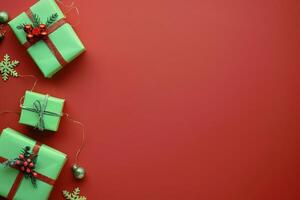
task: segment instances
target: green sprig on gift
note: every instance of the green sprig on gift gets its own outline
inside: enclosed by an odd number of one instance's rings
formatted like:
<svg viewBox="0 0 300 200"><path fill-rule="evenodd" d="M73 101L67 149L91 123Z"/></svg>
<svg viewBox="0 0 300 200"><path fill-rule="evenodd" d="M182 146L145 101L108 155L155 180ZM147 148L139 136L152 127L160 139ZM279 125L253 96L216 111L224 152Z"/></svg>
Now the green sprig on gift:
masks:
<svg viewBox="0 0 300 200"><path fill-rule="evenodd" d="M38 40L39 39L46 37L48 34L47 28L53 24L57 19L58 18L58 14L56 13L53 14L48 17L46 23L41 23L41 21L40 16L34 13L33 12L32 17L33 24L21 24L17 26L17 29L25 31L26 34L27 32L27 36L26 37L28 42L34 42Z"/></svg>
<svg viewBox="0 0 300 200"><path fill-rule="evenodd" d="M32 184L36 187L36 178L38 174L35 172L35 168L37 160L37 155L32 153L30 150L32 149L28 146L27 146L22 149L20 154L19 157L14 159L8 160L4 163L5 166L9 166L17 169L25 175L23 176L27 179L31 179Z"/></svg>
<svg viewBox="0 0 300 200"><path fill-rule="evenodd" d="M59 14L55 13L53 14L49 17L47 19L46 26L48 27L56 21L58 17L58 15Z"/></svg>

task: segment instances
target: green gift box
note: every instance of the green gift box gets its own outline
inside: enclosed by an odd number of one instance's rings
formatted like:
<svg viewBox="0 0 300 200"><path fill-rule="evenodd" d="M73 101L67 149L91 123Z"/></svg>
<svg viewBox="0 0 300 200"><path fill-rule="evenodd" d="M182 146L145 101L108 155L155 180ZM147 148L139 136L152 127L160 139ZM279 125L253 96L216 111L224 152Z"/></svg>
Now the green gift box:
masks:
<svg viewBox="0 0 300 200"><path fill-rule="evenodd" d="M85 48L70 24L64 21L65 17L64 15L54 0L40 0L35 4L27 11L22 13L15 18L9 22L9 25L22 45L26 47L28 52L43 73L45 77L50 78L63 67L63 65L70 62L83 52L85 51ZM53 32L49 33L46 39L39 39L37 42L30 44L27 39L27 33L22 29L18 29L18 26L28 24L34 25L32 14L36 15L40 18L40 22L45 23L53 14L57 15L53 23L49 25L49 29L53 28Z"/></svg>
<svg viewBox="0 0 300 200"><path fill-rule="evenodd" d="M37 93L30 91L26 91L25 94L23 103L21 106L21 113L19 123L35 127L42 131L44 130L57 131L59 126L60 121L63 114L62 112L65 100L47 95Z"/></svg>
<svg viewBox="0 0 300 200"><path fill-rule="evenodd" d="M8 199L17 200L47 200L53 188L53 184L58 177L67 159L66 155L48 146L39 144L35 141L10 128L5 128L0 136L0 162L3 164L0 164L0 196ZM44 178L36 178L36 186L34 186L29 178L25 178L25 174L16 168L9 166L4 165L5 161L10 160L17 158L20 154L20 150L25 147L30 147L32 150L38 146L39 149L37 155L37 159L35 167L35 172Z"/></svg>

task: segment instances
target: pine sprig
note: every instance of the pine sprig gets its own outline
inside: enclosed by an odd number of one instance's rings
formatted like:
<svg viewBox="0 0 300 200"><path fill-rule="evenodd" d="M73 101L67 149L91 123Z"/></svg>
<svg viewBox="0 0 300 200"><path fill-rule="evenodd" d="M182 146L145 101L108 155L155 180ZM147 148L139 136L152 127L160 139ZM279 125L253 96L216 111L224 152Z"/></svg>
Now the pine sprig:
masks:
<svg viewBox="0 0 300 200"><path fill-rule="evenodd" d="M0 71L2 75L2 79L5 81L7 81L9 78L9 76L18 77L18 72L13 68L16 67L19 63L19 61L15 60L11 61L10 58L10 57L7 53L4 57L3 61L0 62Z"/></svg>
<svg viewBox="0 0 300 200"><path fill-rule="evenodd" d="M49 17L47 18L46 25L47 27L54 23L57 19L58 18L58 14L56 13L53 14Z"/></svg>
<svg viewBox="0 0 300 200"><path fill-rule="evenodd" d="M15 164L15 160L8 160L2 163L0 163L0 164L6 166L4 167L9 167L14 165Z"/></svg>
<svg viewBox="0 0 300 200"><path fill-rule="evenodd" d="M62 192L64 197L67 199L65 200L86 200L88 199L84 196L80 196L80 188L76 187L78 188L75 188L73 192L69 192L65 190Z"/></svg>
<svg viewBox="0 0 300 200"><path fill-rule="evenodd" d="M54 23L54 21L55 23L58 17L58 14L56 13L54 13L48 17L46 22L45 25L48 27ZM44 24L41 22L40 16L37 14L33 13L32 16L33 27L36 28L34 27L39 27L40 24ZM24 30L24 27L29 24L22 23L15 27L19 30Z"/></svg>
<svg viewBox="0 0 300 200"><path fill-rule="evenodd" d="M23 30L26 24L24 23L19 25L16 27L18 30Z"/></svg>
<svg viewBox="0 0 300 200"><path fill-rule="evenodd" d="M33 12L32 18L33 22L33 26L36 27L38 27L40 24L40 19L39 15L38 15L34 13Z"/></svg>
<svg viewBox="0 0 300 200"><path fill-rule="evenodd" d="M31 153L30 152L30 148L31 147L27 146L23 148L22 148L21 152L26 158L29 157L30 157Z"/></svg>

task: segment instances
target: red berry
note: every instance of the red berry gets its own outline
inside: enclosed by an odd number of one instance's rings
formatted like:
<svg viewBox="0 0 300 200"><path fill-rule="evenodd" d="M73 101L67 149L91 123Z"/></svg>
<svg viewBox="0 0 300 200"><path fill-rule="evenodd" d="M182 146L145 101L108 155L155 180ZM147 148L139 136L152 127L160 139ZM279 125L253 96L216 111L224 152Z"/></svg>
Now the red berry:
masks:
<svg viewBox="0 0 300 200"><path fill-rule="evenodd" d="M21 164L19 160L18 159L15 163L16 165L20 165Z"/></svg>
<svg viewBox="0 0 300 200"><path fill-rule="evenodd" d="M48 34L48 32L46 31L42 31L41 34L41 36L46 37Z"/></svg>
<svg viewBox="0 0 300 200"><path fill-rule="evenodd" d="M27 168L26 171L28 173L32 172L31 171L31 169Z"/></svg>
<svg viewBox="0 0 300 200"><path fill-rule="evenodd" d="M20 159L24 159L24 155L22 154L20 154L19 157Z"/></svg>
<svg viewBox="0 0 300 200"><path fill-rule="evenodd" d="M41 24L40 23L39 28L41 31L45 31L46 29L46 25L45 24Z"/></svg>
<svg viewBox="0 0 300 200"><path fill-rule="evenodd" d="M29 167L32 167L30 168L34 167L34 163L31 162L29 165Z"/></svg>
<svg viewBox="0 0 300 200"><path fill-rule="evenodd" d="M29 33L28 35L27 33L27 41L32 42L34 41L34 36L33 35Z"/></svg>
<svg viewBox="0 0 300 200"><path fill-rule="evenodd" d="M20 169L22 170L20 171L25 171L25 167L22 166Z"/></svg>
<svg viewBox="0 0 300 200"><path fill-rule="evenodd" d="M37 173L35 172L33 172L33 176L36 177L37 177Z"/></svg>
<svg viewBox="0 0 300 200"><path fill-rule="evenodd" d="M27 159L27 162L30 163L31 161L31 159Z"/></svg>
<svg viewBox="0 0 300 200"><path fill-rule="evenodd" d="M24 26L24 30L26 33L30 33L32 30L32 25L29 24Z"/></svg>
<svg viewBox="0 0 300 200"><path fill-rule="evenodd" d="M28 162L25 161L23 164L25 167L28 166Z"/></svg>
<svg viewBox="0 0 300 200"><path fill-rule="evenodd" d="M33 28L32 33L34 36L39 36L40 34L40 30L37 26L36 28Z"/></svg>

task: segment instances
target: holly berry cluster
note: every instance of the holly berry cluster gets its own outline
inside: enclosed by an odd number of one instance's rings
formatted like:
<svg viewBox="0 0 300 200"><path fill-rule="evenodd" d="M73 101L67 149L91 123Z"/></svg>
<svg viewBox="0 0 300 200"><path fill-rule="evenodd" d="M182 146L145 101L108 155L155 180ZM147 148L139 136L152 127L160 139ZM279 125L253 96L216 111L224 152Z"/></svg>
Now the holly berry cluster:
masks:
<svg viewBox="0 0 300 200"><path fill-rule="evenodd" d="M24 149L23 147L21 154L16 158L12 160L7 161L7 165L14 167L18 169L24 174L25 178L30 178L33 185L36 185L36 178L38 174L35 171L36 163L37 159L37 155L36 155L31 152L30 151L31 148L27 146Z"/></svg>
<svg viewBox="0 0 300 200"><path fill-rule="evenodd" d="M29 42L34 42L34 41L42 38L47 36L48 34L47 30L47 26L44 24L39 24L39 26L38 27L34 27L30 24L26 24L28 25L25 25L23 29L27 34L27 36L26 37Z"/></svg>
<svg viewBox="0 0 300 200"><path fill-rule="evenodd" d="M30 147L25 147L25 151L28 153L22 153L20 154L18 159L15 160L15 166L19 168L20 170L21 171L28 174L32 174L32 176L37 177L37 173L34 171L35 165L35 164L33 157L35 156L30 153L27 152L30 150Z"/></svg>
<svg viewBox="0 0 300 200"><path fill-rule="evenodd" d="M47 28L51 25L57 20L59 14L55 13L48 17L46 23L41 23L40 17L36 14L33 14L32 16L32 20L33 24L22 24L17 26L17 29L22 30L27 34L26 37L28 42L34 42L39 40L45 38L48 34Z"/></svg>

